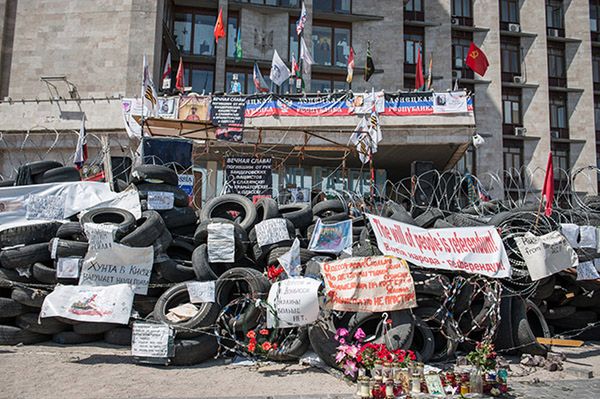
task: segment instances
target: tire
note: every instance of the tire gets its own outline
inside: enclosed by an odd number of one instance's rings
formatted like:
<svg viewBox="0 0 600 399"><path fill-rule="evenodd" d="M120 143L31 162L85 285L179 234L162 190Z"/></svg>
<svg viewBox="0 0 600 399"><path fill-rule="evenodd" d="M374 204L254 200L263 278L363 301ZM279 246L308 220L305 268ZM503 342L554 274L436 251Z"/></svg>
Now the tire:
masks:
<svg viewBox="0 0 600 399"><path fill-rule="evenodd" d="M169 210L163 210L159 211L160 214L167 228L172 231L172 230L177 228L191 225L195 226L198 222L198 218L194 209L188 206L182 207L175 207Z"/></svg>
<svg viewBox="0 0 600 399"><path fill-rule="evenodd" d="M0 231L0 246L1 248L19 245L28 245L40 243L46 243L56 236L59 227L62 223L54 222L43 222L45 223L40 223L9 228Z"/></svg>
<svg viewBox="0 0 600 399"><path fill-rule="evenodd" d="M104 333L104 341L109 344L120 346L130 346L132 341L132 329L127 327L116 327Z"/></svg>
<svg viewBox="0 0 600 399"><path fill-rule="evenodd" d="M414 282L415 290L417 294L434 296L439 298L445 293L445 287L450 287L450 280L444 275L417 270L413 270L411 273Z"/></svg>
<svg viewBox="0 0 600 399"><path fill-rule="evenodd" d="M202 222L209 219L216 218L223 218L231 220L240 224L240 226L248 232L255 224L257 217L256 209L253 203L247 198L237 194L226 194L214 198L207 202L203 208L202 208L200 220ZM234 211L239 212L241 216L241 220L236 220L240 217L233 217L229 212Z"/></svg>
<svg viewBox="0 0 600 399"><path fill-rule="evenodd" d="M513 322L512 311L513 297L509 295L501 296L500 309L500 319L494 339L494 343L496 350L508 351L507 354L514 354L515 343L513 337Z"/></svg>
<svg viewBox="0 0 600 399"><path fill-rule="evenodd" d="M276 201L271 198L262 198L256 202L255 206L257 214L256 223L266 220L276 218L281 218L281 214L279 212L278 206Z"/></svg>
<svg viewBox="0 0 600 399"><path fill-rule="evenodd" d="M4 280L14 282L19 282L26 283L34 281L32 278L20 275L16 270L11 269L7 269L0 267L0 281Z"/></svg>
<svg viewBox="0 0 600 399"><path fill-rule="evenodd" d="M275 265L279 264L278 258L280 257L290 250L291 250L291 247L279 247L274 249L268 254L267 261L267 265ZM301 264L304 265L313 258L313 257L317 255L313 252L303 248L300 248L299 251Z"/></svg>
<svg viewBox="0 0 600 399"><path fill-rule="evenodd" d="M489 225L492 223L485 223L473 217L470 217L467 215L459 213L454 213L449 215L445 219L445 221L457 227L475 227Z"/></svg>
<svg viewBox="0 0 600 399"><path fill-rule="evenodd" d="M208 259L207 244L202 244L193 251L192 258L192 264L194 273L197 280L202 281L211 281L216 280L233 266L227 263L210 263Z"/></svg>
<svg viewBox="0 0 600 399"><path fill-rule="evenodd" d="M173 283L178 283L195 279L195 269L179 264L164 254L161 260L155 262L153 266L160 276L166 280Z"/></svg>
<svg viewBox="0 0 600 399"><path fill-rule="evenodd" d="M14 300L23 305L35 308L41 308L45 298L49 292L40 289L36 289L25 287L18 286L14 288L11 297Z"/></svg>
<svg viewBox="0 0 600 399"><path fill-rule="evenodd" d="M119 240L134 230L136 225L135 217L129 212L124 209L103 207L104 208L99 208L93 209L85 213L81 218L81 224L90 223L96 223L101 224L105 223L117 225L117 230L115 234L117 240Z"/></svg>
<svg viewBox="0 0 600 399"><path fill-rule="evenodd" d="M3 180L1 181L0 182L0 187L11 187L15 185L15 181L13 180Z"/></svg>
<svg viewBox="0 0 600 399"><path fill-rule="evenodd" d="M56 269L49 267L42 263L37 262L33 264L32 269L32 274L35 279L42 283L47 284L56 284L57 282L56 273Z"/></svg>
<svg viewBox="0 0 600 399"><path fill-rule="evenodd" d="M525 300L519 297L514 297L512 307L513 340L520 353L526 353L536 355L545 356L548 351L548 347L537 343L536 336L547 337L551 336L548 326L541 312L534 303L529 300Z"/></svg>
<svg viewBox="0 0 600 399"><path fill-rule="evenodd" d="M411 344L413 337L415 325L415 321L409 309L396 311L386 312L391 323L387 335L382 335L383 313L372 313L364 312L354 313L351 317L348 323L348 329L352 337L358 328L361 327L367 336L366 341L378 343L390 343L393 349L407 349Z"/></svg>
<svg viewBox="0 0 600 399"><path fill-rule="evenodd" d="M266 355L269 360L280 362L297 362L303 354L307 351L310 346L310 342L308 336L308 327L306 326L295 329L297 334L291 342L284 345L280 345L276 351L271 351ZM289 331L288 329L283 331Z"/></svg>
<svg viewBox="0 0 600 399"><path fill-rule="evenodd" d="M435 343L433 334L428 326L420 317L416 316L414 324L414 332L412 341L409 349L412 350L420 361L425 363L429 361L433 355L435 350Z"/></svg>
<svg viewBox="0 0 600 399"><path fill-rule="evenodd" d="M145 165L140 165L134 168L131 174L131 182L135 184L150 183L160 184L161 183L177 187L179 183L177 173L172 169L168 167L160 165L144 164Z"/></svg>
<svg viewBox="0 0 600 399"><path fill-rule="evenodd" d="M56 233L56 237L67 240L82 241L87 241L87 237L85 235L83 228L81 224L77 222L68 222L61 225L58 229Z"/></svg>
<svg viewBox="0 0 600 399"><path fill-rule="evenodd" d="M32 265L37 262L45 262L51 260L50 253L47 243L40 243L38 244L33 244L6 250L0 251L0 263L4 268L13 269Z"/></svg>
<svg viewBox="0 0 600 399"><path fill-rule="evenodd" d="M309 325L308 330L309 341L313 350L326 365L339 370L340 368L335 359L339 342L335 339L336 329L339 327L347 327L347 320L346 313L339 317L338 318L333 313L331 316L319 319L316 323Z"/></svg>
<svg viewBox="0 0 600 399"><path fill-rule="evenodd" d="M16 326L28 331L39 334L50 335L57 334L70 328L70 326L61 322L54 318L39 318L39 313L27 313L17 317L15 322ZM40 323L37 323L39 319Z"/></svg>
<svg viewBox="0 0 600 399"><path fill-rule="evenodd" d="M159 213L155 211L150 210L143 212L141 218L136 221L136 229L121 239L119 243L132 247L147 247L152 245L160 236L164 231L166 227Z"/></svg>
<svg viewBox="0 0 600 399"><path fill-rule="evenodd" d="M433 228L437 229L442 228L451 228L455 227L454 225L450 223L443 219L437 219L434 224L433 227Z"/></svg>
<svg viewBox="0 0 600 399"><path fill-rule="evenodd" d="M59 162L50 160L43 160L41 161L37 161L26 163L24 166L28 167L31 175L35 177L37 175L41 175L47 171L58 168L63 167L63 164Z"/></svg>
<svg viewBox="0 0 600 399"><path fill-rule="evenodd" d="M433 227L436 221L444 218L444 213L440 209L436 208L431 208L426 211L418 216L414 219L416 225L424 228L428 228Z"/></svg>
<svg viewBox="0 0 600 399"><path fill-rule="evenodd" d="M194 241L197 245L206 244L208 240L208 226L212 223L219 223L232 224L234 228L235 260L239 259L245 255L247 250L246 245L249 241L247 232L238 224L227 219L217 218L212 219L203 220L198 226L194 234Z"/></svg>
<svg viewBox="0 0 600 399"><path fill-rule="evenodd" d="M556 277L552 275L541 280L540 281L534 294L532 299L538 300L542 300L546 299L550 297L554 291L555 281L556 283Z"/></svg>
<svg viewBox="0 0 600 399"><path fill-rule="evenodd" d="M48 340L48 337L45 335L39 334L29 331L23 329L18 327L5 325L0 325L0 345L4 345L33 344L43 342Z"/></svg>
<svg viewBox="0 0 600 399"><path fill-rule="evenodd" d="M598 317L597 313L588 310L580 311L578 310L569 317L560 319L552 320L551 323L552 326L557 327L564 330L575 330L582 329L588 327L588 325L597 321Z"/></svg>
<svg viewBox="0 0 600 399"><path fill-rule="evenodd" d="M433 337L434 347L429 360L433 362L443 362L452 358L456 351L458 344L459 337L447 323L444 323L444 316L440 311L438 314L439 306L430 308L418 306L420 307L414 309L414 313L421 318L421 322L428 326Z"/></svg>
<svg viewBox="0 0 600 399"><path fill-rule="evenodd" d="M310 204L289 204L287 205L283 205L279 207L279 211L283 218L290 220L294 225L297 228L303 229L307 227L312 224L313 214Z"/></svg>
<svg viewBox="0 0 600 399"><path fill-rule="evenodd" d="M216 286L216 293L217 303L222 307L229 307L238 315L234 318L230 318L226 321L230 331L246 331L257 326L261 316L261 310L255 306L256 299L266 299L270 288L270 283L264 275L256 270L247 268L233 268L222 274L217 281ZM240 294L247 296L251 298L250 302L246 301L245 306L242 306L243 310L239 312L239 307L235 305L230 307L232 300L236 299Z"/></svg>
<svg viewBox="0 0 600 399"><path fill-rule="evenodd" d="M83 335L98 335L103 334L117 327L122 326L119 324L99 322L82 322L73 326L73 331L78 334Z"/></svg>
<svg viewBox="0 0 600 399"><path fill-rule="evenodd" d="M58 344L67 345L72 345L88 343L99 341L103 340L103 335L85 335L79 334L73 331L63 331L52 336L52 341Z"/></svg>
<svg viewBox="0 0 600 399"><path fill-rule="evenodd" d="M177 340L175 341L174 356L171 360L171 364L177 366L187 366L201 363L215 357L218 351L219 345L216 337L208 334L203 334L198 337L191 339Z"/></svg>
<svg viewBox="0 0 600 399"><path fill-rule="evenodd" d="M0 318L13 318L22 315L32 310L24 305L18 302L11 298L6 298L0 297Z"/></svg>
<svg viewBox="0 0 600 399"><path fill-rule="evenodd" d="M408 211L402 206L390 200L384 204L383 212L383 216L397 221L413 225L415 225L415 221Z"/></svg>
<svg viewBox="0 0 600 399"><path fill-rule="evenodd" d="M79 170L73 167L65 166L63 167L55 168L47 171L42 174L39 178L35 179L40 183L49 183L66 182L70 182L81 181L81 176Z"/></svg>
<svg viewBox="0 0 600 399"><path fill-rule="evenodd" d="M56 250L56 258L76 257L80 257L82 258L86 256L88 249L88 242L73 241L55 238L58 242L57 244L53 244L53 240L47 246L48 253L50 251L53 245L57 245ZM38 262L44 262L44 260L39 260Z"/></svg>
<svg viewBox="0 0 600 399"><path fill-rule="evenodd" d="M220 311L219 305L211 302L195 304L199 309L198 313L189 320L175 323L167 319L168 310L184 303L190 303L190 300L186 283L180 283L170 288L160 296L155 306L153 314L155 320L170 325L177 332L177 336L185 338L195 337L203 334L199 331L189 331L213 325L216 321Z"/></svg>
<svg viewBox="0 0 600 399"><path fill-rule="evenodd" d="M329 216L321 218L322 222L327 223L334 223L347 220L350 220L349 214L341 212L343 213L334 213Z"/></svg>
<svg viewBox="0 0 600 399"><path fill-rule="evenodd" d="M548 320L554 320L571 317L578 309L574 306L566 305L549 309L544 313L544 317Z"/></svg>
<svg viewBox="0 0 600 399"><path fill-rule="evenodd" d="M133 302L133 309L139 313L140 317L144 318L153 313L156 303L159 297L148 296L144 296L136 295Z"/></svg>
<svg viewBox="0 0 600 399"><path fill-rule="evenodd" d="M342 213L347 214L344 204L339 200L324 200L312 206L312 211L315 216L324 217L330 216L332 214L338 213Z"/></svg>
<svg viewBox="0 0 600 399"><path fill-rule="evenodd" d="M156 241L152 244L154 253L154 258L156 263L156 259L160 257L160 255L166 254L167 249L173 243L173 238L171 234L166 228Z"/></svg>
<svg viewBox="0 0 600 399"><path fill-rule="evenodd" d="M141 200L147 200L148 196L148 192L165 192L174 194L174 200L173 207L187 207L189 202L189 198L187 193L180 188L176 186L161 184L144 183L137 185L139 195Z"/></svg>

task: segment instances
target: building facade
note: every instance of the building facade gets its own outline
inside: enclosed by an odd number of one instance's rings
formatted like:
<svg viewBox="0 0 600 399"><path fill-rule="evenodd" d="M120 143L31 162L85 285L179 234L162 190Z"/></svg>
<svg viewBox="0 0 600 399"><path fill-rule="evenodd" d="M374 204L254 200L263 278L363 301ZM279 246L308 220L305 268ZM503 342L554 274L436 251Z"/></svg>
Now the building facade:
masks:
<svg viewBox="0 0 600 399"><path fill-rule="evenodd" d="M596 129L600 130L600 1L596 0L377 0L304 0L308 16L303 36L316 63L303 75L306 92L327 92L350 89L355 92L385 89L389 92L414 89L417 56L421 51L425 75L431 59L433 90L445 91L457 85L474 93L476 132L485 138L485 145L466 152L457 166L484 179L501 174L500 184L492 184L492 197L518 196L520 191L541 187L548 154L552 151L557 187L565 187L569 177L559 170L575 170L596 164L600 148L596 143ZM84 112L90 128L100 133L123 134L117 97L138 95L142 54L147 54L158 86L165 60L170 52L174 73L181 58L185 67L185 84L198 93L228 92L235 75L245 94L253 94L252 69L255 61L267 77L274 50L290 65L292 57L299 59L300 47L295 27L301 8L301 0L109 0L100 2L64 0L0 0L0 131L17 132L39 129L73 130L79 128L78 112ZM65 76L76 85L79 102L46 103L51 86L40 77ZM491 65L483 78L473 73L464 63L471 41L485 53ZM422 145L455 145L449 135L430 135L417 127L397 131ZM583 192L597 192L596 181L580 175L572 189ZM377 70L367 83L362 76L368 44ZM356 73L351 86L345 82L347 58L352 47L355 53ZM221 8L227 36L215 43L212 30ZM286 83L278 90L283 93L295 90ZM458 141L469 143L464 130ZM240 40L241 54L236 54L236 41ZM526 168L533 172L527 178L522 170ZM309 183L314 185L314 168Z"/></svg>

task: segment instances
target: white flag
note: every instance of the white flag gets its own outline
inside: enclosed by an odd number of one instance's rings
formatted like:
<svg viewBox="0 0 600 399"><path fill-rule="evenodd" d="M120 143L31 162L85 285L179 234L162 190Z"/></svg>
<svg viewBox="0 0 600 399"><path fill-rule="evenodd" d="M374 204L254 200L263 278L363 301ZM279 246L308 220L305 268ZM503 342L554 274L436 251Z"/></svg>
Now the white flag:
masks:
<svg viewBox="0 0 600 399"><path fill-rule="evenodd" d="M158 106L157 99L157 94L149 72L146 55L144 55L143 60L143 80L141 96L142 98L142 104L143 112L145 116L151 116L156 114Z"/></svg>
<svg viewBox="0 0 600 399"><path fill-rule="evenodd" d="M305 41L303 37L300 39L301 43L300 58L302 59L303 63L303 72L305 73L309 73L309 66L315 63L310 53Z"/></svg>
<svg viewBox="0 0 600 399"><path fill-rule="evenodd" d="M356 147L359 157L359 158L364 165L369 162L370 147L371 143L369 132L370 130L370 126L367 118L363 116L352 135L351 134L350 140Z"/></svg>
<svg viewBox="0 0 600 399"><path fill-rule="evenodd" d="M77 168L81 169L88 156L87 151L87 144L85 124L85 115L84 115L81 122L81 127L79 133L77 142L73 161Z"/></svg>
<svg viewBox="0 0 600 399"><path fill-rule="evenodd" d="M279 86L285 82L289 77L292 74L286 65L280 57L275 49L273 57L271 70L270 74L270 78L272 82Z"/></svg>

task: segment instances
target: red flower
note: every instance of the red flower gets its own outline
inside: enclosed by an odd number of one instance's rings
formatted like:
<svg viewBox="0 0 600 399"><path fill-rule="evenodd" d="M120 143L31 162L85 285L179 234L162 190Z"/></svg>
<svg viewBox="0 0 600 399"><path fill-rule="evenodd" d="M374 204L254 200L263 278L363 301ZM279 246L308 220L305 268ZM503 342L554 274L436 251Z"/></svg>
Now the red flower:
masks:
<svg viewBox="0 0 600 399"><path fill-rule="evenodd" d="M268 279L271 280L275 279L281 274L285 271L284 270L281 266L274 267L276 266L272 265L268 267L267 271Z"/></svg>
<svg viewBox="0 0 600 399"><path fill-rule="evenodd" d="M255 338L256 336L256 335L255 331L251 330L252 331L248 331L246 335L249 338Z"/></svg>
<svg viewBox="0 0 600 399"><path fill-rule="evenodd" d="M249 340L249 344L250 343L256 344L257 341L256 338L250 338Z"/></svg>
<svg viewBox="0 0 600 399"><path fill-rule="evenodd" d="M408 350L409 357L412 361L416 360L416 356L414 352L409 350L409 352Z"/></svg>
<svg viewBox="0 0 600 399"><path fill-rule="evenodd" d="M262 344L262 348L264 351L268 351L272 348L272 344L271 343L267 341Z"/></svg>
<svg viewBox="0 0 600 399"><path fill-rule="evenodd" d="M274 350L276 350L278 348L278 344L277 343L273 343L272 348Z"/></svg>
<svg viewBox="0 0 600 399"><path fill-rule="evenodd" d="M248 351L253 353L255 350L255 348L256 346L254 342L250 342L252 343L248 344Z"/></svg>
<svg viewBox="0 0 600 399"><path fill-rule="evenodd" d="M261 329L259 332L260 335L268 335L269 333L270 332L266 329Z"/></svg>

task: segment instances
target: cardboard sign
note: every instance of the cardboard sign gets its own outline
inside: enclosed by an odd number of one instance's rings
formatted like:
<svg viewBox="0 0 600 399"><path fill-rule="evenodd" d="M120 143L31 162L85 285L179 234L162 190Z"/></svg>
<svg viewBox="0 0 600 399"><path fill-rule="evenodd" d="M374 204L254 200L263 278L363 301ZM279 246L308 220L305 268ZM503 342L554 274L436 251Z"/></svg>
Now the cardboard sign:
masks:
<svg viewBox="0 0 600 399"><path fill-rule="evenodd" d="M65 199L63 195L42 195L30 194L26 201L26 218L29 220L33 219L44 220L60 220L65 218Z"/></svg>
<svg viewBox="0 0 600 399"><path fill-rule="evenodd" d="M84 259L76 257L71 258L59 258L57 262L56 271L56 278L79 278L79 273L80 267Z"/></svg>
<svg viewBox="0 0 600 399"><path fill-rule="evenodd" d="M600 274L592 261L587 261L579 264L577 268L577 280L594 280L600 278Z"/></svg>
<svg viewBox="0 0 600 399"><path fill-rule="evenodd" d="M347 248L352 248L352 220L347 220L332 224L323 224L320 219L318 219L309 246L309 250L318 252L338 254L342 252Z"/></svg>
<svg viewBox="0 0 600 399"><path fill-rule="evenodd" d="M146 295L154 259L154 254L153 247L149 247L135 248L116 243L109 249L89 250L84 260L79 281L79 286L107 286L117 284L131 284L134 288L134 293L142 295Z"/></svg>
<svg viewBox="0 0 600 399"><path fill-rule="evenodd" d="M495 227L491 226L460 228L426 229L373 215L367 214L376 236L379 249L383 254L402 258L419 266L479 274L494 278L504 278L510 276L511 267L501 239Z"/></svg>
<svg viewBox="0 0 600 399"><path fill-rule="evenodd" d="M201 282L195 281L191 281L186 283L187 288L189 297L192 303L196 303L215 302L215 281Z"/></svg>
<svg viewBox="0 0 600 399"><path fill-rule="evenodd" d="M273 187L272 158L238 157L226 157L226 176L227 192L240 194L252 199L258 196L271 196Z"/></svg>
<svg viewBox="0 0 600 399"><path fill-rule="evenodd" d="M133 357L142 357L165 358L172 356L173 350L173 328L166 324L138 322L133 323L131 351Z"/></svg>
<svg viewBox="0 0 600 399"><path fill-rule="evenodd" d="M275 218L273 219L268 219L255 225L256 238L259 246L263 246L272 244L283 241L290 240L289 232L288 232L286 219L280 218Z"/></svg>
<svg viewBox="0 0 600 399"><path fill-rule="evenodd" d="M127 284L119 284L105 287L73 286L57 285L54 290L44 299L40 314L41 318L58 316L73 320L92 322L101 322L121 324L128 324L131 313L134 293L132 287Z"/></svg>
<svg viewBox="0 0 600 399"><path fill-rule="evenodd" d="M235 250L234 225L229 223L210 223L208 226L207 253L208 253L209 262L213 263L230 263L235 261Z"/></svg>
<svg viewBox="0 0 600 399"><path fill-rule="evenodd" d="M269 293L267 301L271 308L267 312L267 328L280 328L295 327L313 323L317 320L319 313L319 306L317 292L321 282L313 279L300 277L283 280L272 285Z"/></svg>
<svg viewBox="0 0 600 399"><path fill-rule="evenodd" d="M88 239L88 250L102 249L106 249L111 248L114 243L115 239L115 234L118 228L118 226L111 224L84 223L84 230L85 234Z"/></svg>
<svg viewBox="0 0 600 399"><path fill-rule="evenodd" d="M293 243L289 251L277 258L280 264L283 268L286 273L290 277L295 277L300 276L301 272L300 244L299 238L295 238Z"/></svg>
<svg viewBox="0 0 600 399"><path fill-rule="evenodd" d="M383 256L375 257L357 257L322 263L321 270L324 280L328 300L325 306L333 310L355 312L381 312L405 309L417 306L413 280L406 261L396 258Z"/></svg>
<svg viewBox="0 0 600 399"><path fill-rule="evenodd" d="M174 204L174 193L170 192L161 192L149 191L147 198L148 209L157 210L168 210L173 208Z"/></svg>
<svg viewBox="0 0 600 399"><path fill-rule="evenodd" d="M576 253L561 233L557 230L542 236L536 236L531 233L527 233L522 237L516 237L515 241L527 266L531 279L535 281L551 275L571 267L575 267L579 265L578 257Z"/></svg>

